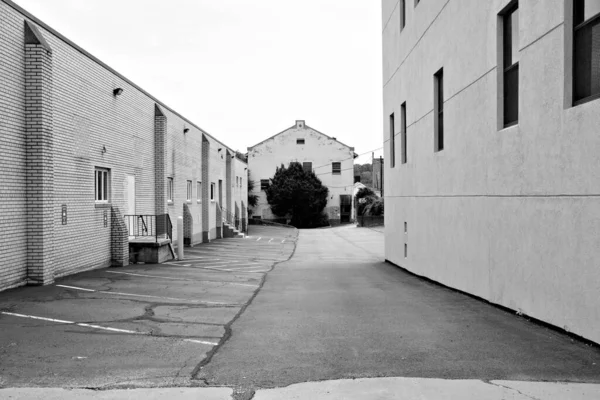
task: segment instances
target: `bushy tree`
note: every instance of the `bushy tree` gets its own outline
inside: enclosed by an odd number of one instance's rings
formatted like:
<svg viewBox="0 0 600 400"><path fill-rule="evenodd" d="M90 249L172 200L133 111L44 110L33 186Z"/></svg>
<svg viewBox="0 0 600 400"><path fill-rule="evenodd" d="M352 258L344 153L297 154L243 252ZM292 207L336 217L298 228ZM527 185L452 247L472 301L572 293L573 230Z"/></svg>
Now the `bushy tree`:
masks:
<svg viewBox="0 0 600 400"><path fill-rule="evenodd" d="M253 213L252 208L256 207L258 203L258 195L254 194L253 191L255 186L255 182L252 180L250 175L248 175L247 190L247 194L248 212L250 216Z"/></svg>
<svg viewBox="0 0 600 400"><path fill-rule="evenodd" d="M365 187L358 190L357 194L355 196L357 200L357 215L363 215L367 209L371 208L370 206L377 202L377 204L375 207L375 211L381 214L370 214L373 215L382 215L383 211L383 200L378 198L373 190L369 188Z"/></svg>
<svg viewBox="0 0 600 400"><path fill-rule="evenodd" d="M281 217L291 216L291 225L301 228L306 228L322 226L327 224L327 217L322 214L326 205L329 192L328 188L322 184L321 180L311 171L305 171L300 163L292 161L287 168L283 164L277 168L275 175L271 178L269 187L266 191L267 199L273 213Z"/></svg>

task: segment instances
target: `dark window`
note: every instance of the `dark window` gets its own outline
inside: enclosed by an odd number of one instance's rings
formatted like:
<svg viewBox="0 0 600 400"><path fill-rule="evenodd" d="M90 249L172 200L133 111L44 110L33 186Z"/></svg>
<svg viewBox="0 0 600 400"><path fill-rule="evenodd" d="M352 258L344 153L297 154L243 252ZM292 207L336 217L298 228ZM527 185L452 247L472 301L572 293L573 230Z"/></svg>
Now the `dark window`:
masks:
<svg viewBox="0 0 600 400"><path fill-rule="evenodd" d="M443 88L444 84L443 73L443 69L440 69L434 76L434 102L435 100L434 109L434 151L440 151L444 149L444 93Z"/></svg>
<svg viewBox="0 0 600 400"><path fill-rule="evenodd" d="M297 144L300 145L306 144L305 143L305 139L297 139Z"/></svg>
<svg viewBox="0 0 600 400"><path fill-rule="evenodd" d="M210 190L210 200L213 201L215 200L215 183L211 183Z"/></svg>
<svg viewBox="0 0 600 400"><path fill-rule="evenodd" d="M510 126L518 123L519 102L519 25L518 2L507 10L503 15L503 64L504 74L503 79L504 83L503 94L504 120L504 126Z"/></svg>
<svg viewBox="0 0 600 400"><path fill-rule="evenodd" d="M332 165L332 174L339 175L341 174L341 162L333 162Z"/></svg>
<svg viewBox="0 0 600 400"><path fill-rule="evenodd" d="M401 104L401 147L402 151L401 156L401 163L403 164L407 163L407 124L406 107L406 103Z"/></svg>
<svg viewBox="0 0 600 400"><path fill-rule="evenodd" d="M305 172L312 172L312 162L303 162L303 168Z"/></svg>
<svg viewBox="0 0 600 400"><path fill-rule="evenodd" d="M419 4L419 0L415 0L415 7Z"/></svg>
<svg viewBox="0 0 600 400"><path fill-rule="evenodd" d="M600 0L574 0L574 59L573 78L574 100L576 103L582 100L588 100L600 97Z"/></svg>
<svg viewBox="0 0 600 400"><path fill-rule="evenodd" d="M392 113L389 118L390 130L390 137L389 141L390 151L390 167L393 168L395 167L395 118L393 113Z"/></svg>
<svg viewBox="0 0 600 400"><path fill-rule="evenodd" d="M268 189L270 183L269 179L264 179L262 180L261 181L261 190L265 190Z"/></svg>
<svg viewBox="0 0 600 400"><path fill-rule="evenodd" d="M400 0L400 30L403 30L405 26L406 22L406 9L405 0Z"/></svg>
<svg viewBox="0 0 600 400"><path fill-rule="evenodd" d="M110 170L96 167L95 170L95 202L108 202L110 193Z"/></svg>

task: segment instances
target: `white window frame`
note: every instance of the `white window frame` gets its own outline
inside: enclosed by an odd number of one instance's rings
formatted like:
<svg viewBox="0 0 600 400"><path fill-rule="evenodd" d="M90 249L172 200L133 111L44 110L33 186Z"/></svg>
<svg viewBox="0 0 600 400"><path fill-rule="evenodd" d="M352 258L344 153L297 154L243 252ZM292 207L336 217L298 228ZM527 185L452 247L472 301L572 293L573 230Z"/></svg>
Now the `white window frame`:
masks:
<svg viewBox="0 0 600 400"><path fill-rule="evenodd" d="M187 180L187 201L190 202L192 201L193 193L192 186L192 182L191 180Z"/></svg>
<svg viewBox="0 0 600 400"><path fill-rule="evenodd" d="M168 203L173 203L174 187L174 182L172 177L168 177L167 180L167 199Z"/></svg>
<svg viewBox="0 0 600 400"><path fill-rule="evenodd" d="M201 181L197 181L197 202L200 203L202 199L202 185Z"/></svg>
<svg viewBox="0 0 600 400"><path fill-rule="evenodd" d="M110 169L106 168L99 167L95 167L94 181L95 195L95 202L99 204L107 204L110 202L111 188L111 182ZM101 180L100 191L98 183L99 179Z"/></svg>

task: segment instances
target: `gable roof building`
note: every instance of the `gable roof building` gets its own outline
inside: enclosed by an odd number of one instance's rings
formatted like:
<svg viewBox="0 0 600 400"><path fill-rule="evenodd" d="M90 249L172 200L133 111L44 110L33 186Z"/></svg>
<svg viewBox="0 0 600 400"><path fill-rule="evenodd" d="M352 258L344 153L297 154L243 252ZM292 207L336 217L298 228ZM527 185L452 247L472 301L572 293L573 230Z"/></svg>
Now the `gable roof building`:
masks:
<svg viewBox="0 0 600 400"><path fill-rule="evenodd" d="M353 173L355 153L353 148L307 125L304 120L297 120L293 126L255 145L248 148L248 166L250 173L249 177L254 183L254 189L253 193L259 196L258 205L252 210L254 218L270 220L280 219L272 213L266 198L265 190L269 183L269 179L273 177L277 168L283 164L287 166L291 162L300 162L308 170L314 171L317 176L329 190L328 202L325 210L332 224L351 222L353 213L352 207Z"/></svg>

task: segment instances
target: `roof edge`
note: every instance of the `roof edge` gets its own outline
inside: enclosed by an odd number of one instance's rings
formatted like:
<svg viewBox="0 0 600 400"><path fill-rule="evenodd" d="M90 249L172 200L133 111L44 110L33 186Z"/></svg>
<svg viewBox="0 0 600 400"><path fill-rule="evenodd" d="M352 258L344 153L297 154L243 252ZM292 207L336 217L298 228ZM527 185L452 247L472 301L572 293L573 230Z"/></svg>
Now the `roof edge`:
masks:
<svg viewBox="0 0 600 400"><path fill-rule="evenodd" d="M223 146L235 152L231 147L226 145L222 142L191 121L162 102L148 92L102 61L51 27L17 4L10 0L0 0L24 16L42 27L79 52L132 86L151 99L183 120Z"/></svg>

